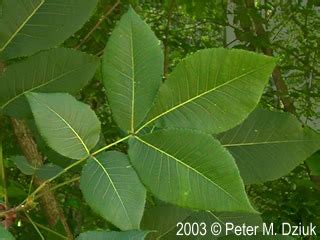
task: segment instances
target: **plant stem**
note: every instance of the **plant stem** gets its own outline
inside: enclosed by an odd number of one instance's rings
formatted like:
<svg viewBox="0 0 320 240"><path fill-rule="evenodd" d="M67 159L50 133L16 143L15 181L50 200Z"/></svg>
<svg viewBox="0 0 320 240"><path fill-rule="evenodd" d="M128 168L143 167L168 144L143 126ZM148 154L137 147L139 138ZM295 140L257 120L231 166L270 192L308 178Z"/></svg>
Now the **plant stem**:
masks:
<svg viewBox="0 0 320 240"><path fill-rule="evenodd" d="M106 150L128 139L131 135L129 135L112 143L100 149L88 156L77 161L63 169L63 171L62 171L53 177L43 182L30 196L30 197L34 198L37 193L43 189L46 185L54 180L60 176L67 172L74 167L78 165L86 160L91 156L94 156L101 152Z"/></svg>
<svg viewBox="0 0 320 240"><path fill-rule="evenodd" d="M73 178L69 180L63 182L54 186L55 187L50 188L50 191L52 191L56 190L61 187L73 182L80 180L80 179L79 175L78 177ZM42 194L40 194L34 197L35 200L42 196Z"/></svg>
<svg viewBox="0 0 320 240"><path fill-rule="evenodd" d="M38 146L27 124L24 120L12 118L11 121L13 128L14 133L22 151L29 163L33 166L39 167L43 165L44 159L42 153L38 150ZM35 177L33 182L35 186L41 187L41 190L45 193L40 200L43 209L50 225L54 226L60 220L68 237L70 240L74 239L70 228L59 204L53 193L49 190L51 186L43 184L44 181L36 177ZM9 210L15 212L25 210L33 207L32 196L28 196L26 200L17 207Z"/></svg>
<svg viewBox="0 0 320 240"><path fill-rule="evenodd" d="M5 206L7 209L8 205L8 200L6 184L5 171L4 161L3 156L2 139L2 136L0 136L0 169L1 181L1 185L3 189L3 194ZM1 118L0 116L0 120L1 122Z"/></svg>
<svg viewBox="0 0 320 240"><path fill-rule="evenodd" d="M33 221L29 215L25 212L24 214L25 214L29 221L33 226L36 231L42 240L46 240L45 239L43 235L40 230L39 230L37 226Z"/></svg>
<svg viewBox="0 0 320 240"><path fill-rule="evenodd" d="M94 156L100 153L101 152L102 152L113 146L114 146L130 138L132 136L130 135L129 135L125 137L116 141L115 142L108 145L98 150L91 154L93 156Z"/></svg>
<svg viewBox="0 0 320 240"><path fill-rule="evenodd" d="M67 237L47 227L32 220L33 224L37 226L37 227L42 229L55 235L63 239L68 239ZM27 215L26 215L28 219L28 221L30 221L31 222ZM26 220L25 218L24 220Z"/></svg>
<svg viewBox="0 0 320 240"><path fill-rule="evenodd" d="M87 160L88 157L86 157L82 159L77 161L63 169L64 170L58 173L58 174L51 178L43 182L31 195L30 195L33 199L37 193L43 189L41 188L44 188L47 184L51 182L60 176L67 172L74 167L78 165L86 160Z"/></svg>
<svg viewBox="0 0 320 240"><path fill-rule="evenodd" d="M112 143L102 148L91 154L91 155L79 160L72 164L68 166L62 171L58 174L51 178L45 181L35 190L29 195L27 199L26 199L16 207L9 210L8 211L0 212L0 217L4 216L9 213L13 212L17 212L25 210L30 207L28 203L31 201L32 202L36 199L42 196L44 193L41 195L36 197L36 194L43 189L46 185L65 173L67 172L74 167L78 165L86 160L91 156L95 156L95 155L112 147L126 140L132 136L130 135L127 136ZM58 188L73 181L77 180L73 179L60 184L53 188L54 189Z"/></svg>
<svg viewBox="0 0 320 240"><path fill-rule="evenodd" d="M118 0L104 15L103 14L95 25L86 35L81 41L75 48L75 49L79 49L89 38L92 34L101 24L115 9L120 3L120 0Z"/></svg>

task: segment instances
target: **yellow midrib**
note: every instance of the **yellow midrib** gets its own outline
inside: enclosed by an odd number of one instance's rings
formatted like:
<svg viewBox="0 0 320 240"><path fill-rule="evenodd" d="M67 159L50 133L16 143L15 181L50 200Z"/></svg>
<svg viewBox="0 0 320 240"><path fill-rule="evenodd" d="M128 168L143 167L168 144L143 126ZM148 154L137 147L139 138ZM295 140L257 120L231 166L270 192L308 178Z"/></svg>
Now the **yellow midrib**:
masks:
<svg viewBox="0 0 320 240"><path fill-rule="evenodd" d="M90 155L90 152L88 148L80 136L72 126L58 113L48 105L39 101L34 95L33 97L38 103L47 108L59 118L65 123L68 128L72 131L83 146L88 155Z"/></svg>
<svg viewBox="0 0 320 240"><path fill-rule="evenodd" d="M262 145L273 144L290 143L310 142L312 142L312 140L285 140L281 141L281 140L278 141L274 140L276 141L253 142L234 143L226 144L221 144L225 147L229 147L246 146Z"/></svg>
<svg viewBox="0 0 320 240"><path fill-rule="evenodd" d="M130 21L131 27L131 35L130 39L131 47L131 54L132 74L131 78L132 82L132 97L131 114L131 131L133 134L134 130L134 124L135 118L134 120L135 108L135 71L134 60L133 43L133 32L132 21Z"/></svg>
<svg viewBox="0 0 320 240"><path fill-rule="evenodd" d="M109 174L105 168L99 161L96 157L92 156L92 157L96 163L100 166L105 174L109 180L111 185L115 192L123 208L127 218L129 221L130 223L131 221L131 220L128 214L128 212L120 195Z"/></svg>
<svg viewBox="0 0 320 240"><path fill-rule="evenodd" d="M21 24L17 29L11 36L5 44L0 48L0 52L4 50L16 36L25 25L34 15L43 4L45 1L46 0L41 0L38 6L36 6L34 10L31 13Z"/></svg>
<svg viewBox="0 0 320 240"><path fill-rule="evenodd" d="M185 163L175 157L163 150L158 148L155 146L145 141L137 136L134 137L140 141L140 142L157 151L173 159L184 166L196 173L205 179L210 182L219 189L236 202L239 203L241 202L233 196L223 188L203 174Z"/></svg>
<svg viewBox="0 0 320 240"><path fill-rule="evenodd" d="M0 110L1 108L3 109L12 102L14 101L23 95L24 95L29 92L32 92L40 88L50 84L55 81L58 80L63 77L76 71L80 69L82 69L82 67L78 67L66 72L65 72L52 79L37 86L34 86L29 89L18 94L10 99L5 103L2 105L0 105Z"/></svg>

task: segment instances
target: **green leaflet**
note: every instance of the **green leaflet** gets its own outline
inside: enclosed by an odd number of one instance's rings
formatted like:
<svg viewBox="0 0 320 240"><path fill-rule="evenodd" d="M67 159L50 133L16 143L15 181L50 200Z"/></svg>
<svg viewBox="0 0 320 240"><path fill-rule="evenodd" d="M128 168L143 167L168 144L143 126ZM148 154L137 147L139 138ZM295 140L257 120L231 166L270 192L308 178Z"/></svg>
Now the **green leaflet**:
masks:
<svg viewBox="0 0 320 240"><path fill-rule="evenodd" d="M24 174L28 175L32 175L36 172L37 168L31 165L24 156L13 156L9 159L14 162L18 169Z"/></svg>
<svg viewBox="0 0 320 240"><path fill-rule="evenodd" d="M153 106L144 124L141 128L157 120L161 120L163 125L167 127L196 129L210 133L217 133L230 129L243 121L256 106L260 99L264 88L275 65L275 59L266 56L246 51L233 49L222 49L213 49L201 50L182 61L173 71L166 82L161 87L159 93Z"/></svg>
<svg viewBox="0 0 320 240"><path fill-rule="evenodd" d="M163 56L160 44L148 25L143 21L139 17L131 7L130 9L121 19L108 41L103 59L103 80L107 93L108 98L112 109L114 119L122 130L134 132L136 128L145 117L153 102L161 82L163 67Z"/></svg>
<svg viewBox="0 0 320 240"><path fill-rule="evenodd" d="M45 164L36 170L38 171L35 172L35 176L42 180L47 180L59 174L59 173L63 171L63 168L57 165L50 163L46 164Z"/></svg>
<svg viewBox="0 0 320 240"><path fill-rule="evenodd" d="M309 173L312 175L316 176L320 176L320 153L319 151L317 152L310 157L308 158L306 162L311 172Z"/></svg>
<svg viewBox="0 0 320 240"><path fill-rule="evenodd" d="M107 231L87 231L89 232L81 233L77 239L78 240L126 240L143 240L148 233L147 231L127 231L123 232Z"/></svg>
<svg viewBox="0 0 320 240"><path fill-rule="evenodd" d="M143 214L146 195L146 191L144 187L141 183L136 173L130 164L126 155L120 152L112 151L108 152L105 152L89 159L82 172L80 182L80 187L87 202L96 212L122 230L139 229L140 222Z"/></svg>
<svg viewBox="0 0 320 240"><path fill-rule="evenodd" d="M15 239L10 232L5 229L4 228L1 223L0 228L0 239L7 240L15 240Z"/></svg>
<svg viewBox="0 0 320 240"><path fill-rule="evenodd" d="M189 130L162 130L139 137L137 136L130 139L129 144L129 156L133 165L138 173L142 181L155 196L162 200L179 206L205 210L222 211L241 211L254 212L248 200L236 165L232 157L220 144L209 135Z"/></svg>
<svg viewBox="0 0 320 240"><path fill-rule="evenodd" d="M1 3L2 11L4 12L0 19L0 29L1 33L0 44L0 52L4 50L10 43L13 39L24 26L37 11L43 4L46 0L19 0L21 1L14 0L8 1L4 0ZM14 15L15 21L10 20Z"/></svg>
<svg viewBox="0 0 320 240"><path fill-rule="evenodd" d="M192 210L183 208L180 208L173 205L168 204L164 204L158 206L147 208L144 213L141 224L141 229L152 230L152 232L148 235L146 239L161 239L174 229L174 231L178 222L182 222L192 214ZM174 234L175 238L176 236L177 230Z"/></svg>
<svg viewBox="0 0 320 240"><path fill-rule="evenodd" d="M81 159L89 156L90 150L94 148L99 139L100 131L100 123L95 113L91 110L89 106L77 101L76 99L68 94L58 93L54 94L34 93L28 93L27 95L37 127L40 133L47 143L49 147L56 151L60 154L69 158L76 159Z"/></svg>
<svg viewBox="0 0 320 240"><path fill-rule="evenodd" d="M78 1L69 0L3 0L2 4L3 10L3 14L0 20L0 58L5 60L9 59L33 54L40 50L51 48L60 44L76 31L81 28L91 15L97 3L97 0L76 0Z"/></svg>
<svg viewBox="0 0 320 240"><path fill-rule="evenodd" d="M0 80L0 110L2 109L6 114L17 116L24 116L28 111L29 107L25 99L24 94L32 91L35 92L67 92L72 94L76 93L88 83L92 78L96 70L98 63L97 59L90 55L70 49L58 48L38 53L20 62L8 66L4 74L1 75Z"/></svg>
<svg viewBox="0 0 320 240"><path fill-rule="evenodd" d="M28 175L34 175L40 179L45 180L52 178L63 170L61 167L51 163L45 164L43 166L39 167L35 167L30 164L24 156L13 156L9 159L15 163L17 167L23 174Z"/></svg>
<svg viewBox="0 0 320 240"><path fill-rule="evenodd" d="M298 120L292 115L287 113L273 112L261 109L256 109L242 124L235 128L219 135L218 138L222 144L229 150L236 160L240 173L246 184L261 183L279 178L287 174L304 161L311 155L320 148L320 135L309 128L302 128Z"/></svg>

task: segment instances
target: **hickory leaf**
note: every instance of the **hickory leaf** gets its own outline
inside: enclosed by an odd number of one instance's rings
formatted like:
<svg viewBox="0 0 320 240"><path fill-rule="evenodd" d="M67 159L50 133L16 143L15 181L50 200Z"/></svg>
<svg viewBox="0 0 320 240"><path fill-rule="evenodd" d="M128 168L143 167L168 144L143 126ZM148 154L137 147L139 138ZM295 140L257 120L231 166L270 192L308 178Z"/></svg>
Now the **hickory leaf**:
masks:
<svg viewBox="0 0 320 240"><path fill-rule="evenodd" d="M298 120L292 115L288 113L274 112L257 108L242 124L231 130L221 134L218 137L223 146L229 150L236 160L240 173L246 184L261 183L279 178L287 174L304 161L316 151L320 148L320 135L307 127L303 128Z"/></svg>
<svg viewBox="0 0 320 240"><path fill-rule="evenodd" d="M15 239L10 232L3 227L1 223L0 228L0 239L7 240L15 240Z"/></svg>
<svg viewBox="0 0 320 240"><path fill-rule="evenodd" d="M121 129L128 131L133 132L145 117L153 102L161 82L163 66L163 56L160 44L148 25L143 21L139 17L131 8L121 19L112 34L107 44L103 58L103 80L114 118Z"/></svg>
<svg viewBox="0 0 320 240"><path fill-rule="evenodd" d="M9 65L3 75L0 76L0 109L10 115L25 116L29 108L24 96L29 92L67 92L72 94L76 93L88 83L92 79L98 64L98 62L96 58L90 55L70 49L58 48L38 53L20 62Z"/></svg>
<svg viewBox="0 0 320 240"><path fill-rule="evenodd" d="M154 104L148 115L142 128L158 120L166 127L175 128L182 128L197 129L209 133L218 133L229 129L242 122L257 105L273 69L275 65L275 61L273 58L246 51L234 49L219 49L211 49L201 50L183 60L173 71L169 76L167 81L163 84L160 89Z"/></svg>
<svg viewBox="0 0 320 240"><path fill-rule="evenodd" d="M93 149L99 140L100 128L100 123L95 113L91 110L89 106L77 101L76 99L68 94L58 93L53 94L37 93L28 93L27 97L29 101L36 124L40 133L50 147L57 152L62 155L72 159L80 159L88 157L91 149Z"/></svg>
<svg viewBox="0 0 320 240"><path fill-rule="evenodd" d="M107 240L105 239L112 240L144 240L146 235L149 233L146 231L126 231L122 232L108 231L88 231L90 232L81 233L77 239L78 240L93 240L91 239L98 240Z"/></svg>
<svg viewBox="0 0 320 240"><path fill-rule="evenodd" d="M249 202L237 167L232 156L221 146L219 142L213 139L210 135L189 130L184 130L172 129L170 130L161 130L142 136L136 136L130 139L129 144L129 156L134 167L138 173L142 181L155 196L162 200L182 207L186 207L198 209L218 211L239 211L254 212Z"/></svg>
<svg viewBox="0 0 320 240"><path fill-rule="evenodd" d="M0 19L0 59L9 59L33 54L40 50L51 48L60 44L72 34L82 27L91 15L98 1L96 0L78 0L76 1L70 0L2 0L2 9L3 13Z"/></svg>
<svg viewBox="0 0 320 240"><path fill-rule="evenodd" d="M112 151L102 153L96 156L91 157L83 169L80 181L80 187L86 200L91 207L103 217L122 230L139 229L140 222L143 214L146 195L146 191L139 179L136 173L130 164L126 155L120 152Z"/></svg>

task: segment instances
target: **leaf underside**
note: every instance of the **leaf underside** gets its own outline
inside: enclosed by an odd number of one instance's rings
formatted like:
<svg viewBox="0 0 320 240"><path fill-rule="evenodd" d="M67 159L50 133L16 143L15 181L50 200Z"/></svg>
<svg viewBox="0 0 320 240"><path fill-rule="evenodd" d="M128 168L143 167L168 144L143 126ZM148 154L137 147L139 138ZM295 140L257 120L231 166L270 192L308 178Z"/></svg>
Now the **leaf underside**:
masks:
<svg viewBox="0 0 320 240"><path fill-rule="evenodd" d="M2 0L3 15L0 21L0 59L7 60L13 58L31 55L39 51L59 45L71 35L82 27L84 23L88 20L97 4L97 0L47 0Z"/></svg>
<svg viewBox="0 0 320 240"><path fill-rule="evenodd" d="M91 231L83 233L81 233L77 240L107 240L143 240L148 233L147 231L138 231L137 230L133 231L118 232L112 231Z"/></svg>
<svg viewBox="0 0 320 240"><path fill-rule="evenodd" d="M220 141L231 153L234 157L239 168L241 176L246 184L261 183L279 178L287 174L304 161L311 155L320 148L320 135L314 131L306 127L302 128L300 123L295 117L288 113L274 112L257 108L240 126L221 134L217 136Z"/></svg>
<svg viewBox="0 0 320 240"><path fill-rule="evenodd" d="M89 159L87 163L83 169L80 181L80 187L87 202L96 212L122 230L139 229L140 222L143 214L146 195L146 191L129 162L127 156L122 153L114 151L109 152L105 152Z"/></svg>
<svg viewBox="0 0 320 240"><path fill-rule="evenodd" d="M164 201L184 207L188 207L198 209L220 211L254 211L251 206L245 193L243 184L236 165L232 157L227 151L223 149L219 142L215 140L209 135L188 130L162 130L139 137L137 136L129 140L129 156L133 165L138 173L142 181L156 197Z"/></svg>
<svg viewBox="0 0 320 240"><path fill-rule="evenodd" d="M229 129L242 122L257 105L270 76L275 64L275 59L266 56L246 51L234 49L222 49L218 48L214 49L201 50L182 61L173 71L166 82L161 87L154 104L143 126L147 125L157 120L166 127L175 128L184 128L195 129L210 133L218 133Z"/></svg>
<svg viewBox="0 0 320 240"><path fill-rule="evenodd" d="M103 82L106 88L107 94L113 114L113 116L119 127L124 130L133 132L145 117L153 102L161 82L163 67L163 55L160 43L148 25L131 9L121 19L119 23L113 32L107 44L103 60L102 71L103 69Z"/></svg>
<svg viewBox="0 0 320 240"><path fill-rule="evenodd" d="M84 53L70 49L60 48L43 51L20 62L9 65L4 73L0 78L0 108L5 113L9 115L23 117L31 111L25 98L25 93L31 92L67 92L72 94L76 93L88 83L92 78L98 65L98 60L94 57Z"/></svg>
<svg viewBox="0 0 320 240"><path fill-rule="evenodd" d="M89 156L90 150L94 148L98 141L100 136L101 125L93 110L91 110L89 106L76 100L75 98L68 94L60 93L53 93L49 94L43 93L28 93L27 95L37 127L41 135L52 149L64 156L73 159L81 159Z"/></svg>

